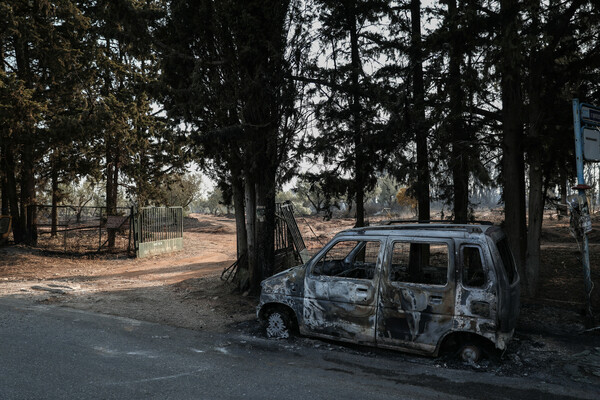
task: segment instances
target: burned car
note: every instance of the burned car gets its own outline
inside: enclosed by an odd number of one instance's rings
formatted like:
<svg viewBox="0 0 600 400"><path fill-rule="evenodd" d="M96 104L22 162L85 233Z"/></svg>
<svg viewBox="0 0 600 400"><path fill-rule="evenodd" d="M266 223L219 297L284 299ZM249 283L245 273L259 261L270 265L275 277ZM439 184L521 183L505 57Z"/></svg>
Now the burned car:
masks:
<svg viewBox="0 0 600 400"><path fill-rule="evenodd" d="M257 315L264 323L268 337L285 338L295 331L303 335L376 346L435 356L443 349L456 349L463 360L477 362L486 347L503 350L513 334L519 311L519 276L505 235L499 227L490 225L426 224L409 224L349 229L339 233L305 264L282 272L263 281Z"/></svg>

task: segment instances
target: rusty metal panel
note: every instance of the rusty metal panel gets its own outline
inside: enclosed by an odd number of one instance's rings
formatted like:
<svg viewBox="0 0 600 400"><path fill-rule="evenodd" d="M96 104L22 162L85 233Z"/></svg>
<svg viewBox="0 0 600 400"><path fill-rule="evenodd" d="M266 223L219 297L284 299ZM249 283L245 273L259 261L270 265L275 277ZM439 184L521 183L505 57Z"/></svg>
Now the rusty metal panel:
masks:
<svg viewBox="0 0 600 400"><path fill-rule="evenodd" d="M291 204L282 204L280 209L282 217L286 222L288 230L293 242L297 252L299 253L306 249L306 246L303 239L293 213L293 209Z"/></svg>

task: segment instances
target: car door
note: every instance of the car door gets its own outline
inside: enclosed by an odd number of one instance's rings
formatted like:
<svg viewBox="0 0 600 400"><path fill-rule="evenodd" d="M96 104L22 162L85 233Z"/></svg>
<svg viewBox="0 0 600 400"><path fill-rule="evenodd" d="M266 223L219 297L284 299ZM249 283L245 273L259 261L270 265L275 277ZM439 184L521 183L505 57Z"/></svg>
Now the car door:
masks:
<svg viewBox="0 0 600 400"><path fill-rule="evenodd" d="M354 342L375 342L375 329L377 289L381 265L383 246L379 239L362 237L358 239L352 237L335 239L318 254L309 265L305 279L305 286L303 310L303 321L305 333L313 335Z"/></svg>
<svg viewBox="0 0 600 400"><path fill-rule="evenodd" d="M459 266L457 273L457 298L461 300L459 308L456 311L456 318L462 320L464 325L468 327L468 322L472 320L480 324L485 324L490 327L494 326L496 320L497 308L496 281L494 272L487 263L488 257L486 257L487 248L477 243L467 242L462 243L458 241Z"/></svg>
<svg viewBox="0 0 600 400"><path fill-rule="evenodd" d="M401 238L390 238L387 246L388 254L381 276L376 340L378 345L411 349L421 352L435 352L438 341L452 326L455 298L455 279L454 246L452 240L435 238L416 238L408 240Z"/></svg>

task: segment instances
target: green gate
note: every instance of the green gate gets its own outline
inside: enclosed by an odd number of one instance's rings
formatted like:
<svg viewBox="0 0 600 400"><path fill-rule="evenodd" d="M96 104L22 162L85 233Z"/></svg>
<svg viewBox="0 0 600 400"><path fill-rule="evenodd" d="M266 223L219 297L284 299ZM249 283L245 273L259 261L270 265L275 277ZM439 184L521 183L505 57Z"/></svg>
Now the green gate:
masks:
<svg viewBox="0 0 600 400"><path fill-rule="evenodd" d="M183 249L183 211L182 207L143 207L136 210L134 214L134 238L137 257L144 257L164 253L171 252Z"/></svg>

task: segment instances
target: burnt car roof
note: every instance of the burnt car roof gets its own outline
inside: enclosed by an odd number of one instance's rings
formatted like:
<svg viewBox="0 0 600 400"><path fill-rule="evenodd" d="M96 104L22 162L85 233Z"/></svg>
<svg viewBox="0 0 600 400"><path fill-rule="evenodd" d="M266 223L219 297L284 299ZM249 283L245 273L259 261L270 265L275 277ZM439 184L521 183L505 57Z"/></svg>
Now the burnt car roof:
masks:
<svg viewBox="0 0 600 400"><path fill-rule="evenodd" d="M336 236L343 235L380 235L387 236L395 234L403 235L407 234L417 236L443 233L445 235L453 237L462 237L466 234L478 234L491 236L492 234L501 232L500 227L491 225L475 224L405 224L401 225L383 225L354 228L339 232Z"/></svg>

